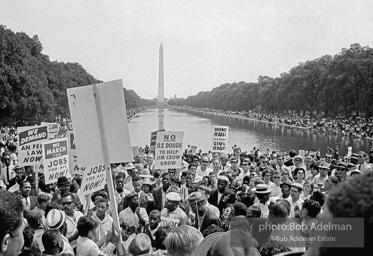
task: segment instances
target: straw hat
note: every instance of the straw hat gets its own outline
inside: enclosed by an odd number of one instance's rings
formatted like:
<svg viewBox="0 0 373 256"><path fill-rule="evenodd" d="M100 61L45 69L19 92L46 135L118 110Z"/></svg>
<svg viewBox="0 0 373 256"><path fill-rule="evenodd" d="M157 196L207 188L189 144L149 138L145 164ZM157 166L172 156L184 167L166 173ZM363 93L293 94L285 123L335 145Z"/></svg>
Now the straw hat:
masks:
<svg viewBox="0 0 373 256"><path fill-rule="evenodd" d="M272 192L272 188L271 190L266 184L257 184L255 188L251 190L258 194L268 194Z"/></svg>
<svg viewBox="0 0 373 256"><path fill-rule="evenodd" d="M65 222L66 216L64 212L56 209L53 209L48 212L46 220L47 226L50 228L55 228L59 229Z"/></svg>

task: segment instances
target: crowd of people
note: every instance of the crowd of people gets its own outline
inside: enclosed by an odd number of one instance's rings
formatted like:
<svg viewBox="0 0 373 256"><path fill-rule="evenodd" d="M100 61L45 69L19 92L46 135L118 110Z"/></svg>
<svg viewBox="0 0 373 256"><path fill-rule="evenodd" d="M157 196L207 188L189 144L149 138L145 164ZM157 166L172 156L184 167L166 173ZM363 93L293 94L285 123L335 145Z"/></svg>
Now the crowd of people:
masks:
<svg viewBox="0 0 373 256"><path fill-rule="evenodd" d="M3 147L0 182L0 256L75 255L79 256L116 255L212 255L273 255L286 252L310 255L327 255L345 252L365 255L371 252L368 240L372 231L373 201L373 150L369 152L360 151L348 157L329 154L322 155L306 153L304 157L291 150L285 154L273 151L260 154L243 152L240 147L234 147L231 154L205 152L194 153L190 148L185 149L181 168L171 169L155 169L154 155L147 146L144 154L136 155L131 163L111 163L115 202L110 201L107 187L90 195L89 203L81 203L85 199L78 196L82 178L79 174L71 178L59 177L57 183L45 184L42 172L35 181L34 166L17 166L17 148L10 144ZM262 229L263 225L279 224L284 225L295 223L310 226L319 222L326 217L347 217L364 218L364 248L314 248L307 238L290 244L274 238L284 236L310 237L314 235L310 230L286 232L274 229ZM120 229L115 228L114 212L119 216Z"/></svg>
<svg viewBox="0 0 373 256"><path fill-rule="evenodd" d="M11 126L0 126L0 148L4 148L5 145L10 145L17 144L17 138L18 140L17 131L17 127L15 126L9 125ZM56 138L61 138L66 137L66 135L68 131L73 129L71 120L67 118L62 118L59 116L60 117L56 117L53 123L58 125L58 131L56 135ZM136 108L127 110L127 119L130 119L134 117L141 112L145 110L145 108L139 107L141 108Z"/></svg>
<svg viewBox="0 0 373 256"><path fill-rule="evenodd" d="M324 117L321 115L300 114L291 112L280 112L266 113L259 111L224 111L205 108L195 108L187 107L185 108L206 112L210 112L233 116L240 116L256 120L263 121L275 124L286 125L297 127L320 132L323 133L327 133L344 136L349 136L355 138L360 138L373 139L373 118L365 118L356 116L347 118L341 117L334 118Z"/></svg>

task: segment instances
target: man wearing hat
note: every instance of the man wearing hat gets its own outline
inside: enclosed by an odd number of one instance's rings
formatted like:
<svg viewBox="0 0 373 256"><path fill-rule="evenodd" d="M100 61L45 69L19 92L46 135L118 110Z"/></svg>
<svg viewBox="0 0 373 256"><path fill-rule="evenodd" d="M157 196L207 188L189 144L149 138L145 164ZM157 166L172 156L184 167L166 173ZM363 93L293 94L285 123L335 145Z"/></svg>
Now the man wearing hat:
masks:
<svg viewBox="0 0 373 256"><path fill-rule="evenodd" d="M349 178L355 175L362 175L361 171L357 169L356 165L355 165L352 163L347 163L348 170L346 174Z"/></svg>
<svg viewBox="0 0 373 256"><path fill-rule="evenodd" d="M256 196L258 199L258 200L254 205L258 206L261 210L261 217L263 218L267 218L269 213L269 207L268 209L270 202L270 195L272 191L266 184L257 184L256 187L251 191L254 191Z"/></svg>
<svg viewBox="0 0 373 256"><path fill-rule="evenodd" d="M135 167L133 163L129 162L131 163L128 163L125 169L127 170L127 174L128 174L124 182L124 188L129 191L131 192L135 190L134 189L132 183L132 179L137 176L139 175L139 170Z"/></svg>
<svg viewBox="0 0 373 256"><path fill-rule="evenodd" d="M180 194L176 192L168 192L166 195L165 205L161 212L161 217L165 217L179 220L179 225L184 225L188 224L188 217L184 211L179 207L179 204L181 200Z"/></svg>
<svg viewBox="0 0 373 256"><path fill-rule="evenodd" d="M222 153L220 157L220 161L221 167L220 165L220 170L225 172L229 169L231 165L228 160L229 160L228 156L226 154Z"/></svg>
<svg viewBox="0 0 373 256"><path fill-rule="evenodd" d="M284 199L288 201L290 204L291 198L290 191L292 183L290 180L286 180L280 184L281 192L282 193L281 195L270 198L270 199L271 202L275 202L279 199Z"/></svg>
<svg viewBox="0 0 373 256"><path fill-rule="evenodd" d="M64 194L69 193L70 193L71 182L69 181L67 177L63 176L62 176L58 178L57 183L58 191L55 191L57 192L53 194L53 201L60 201ZM78 195L75 193L71 193L74 199L74 202L76 202L76 205L80 210L81 206L80 199Z"/></svg>
<svg viewBox="0 0 373 256"><path fill-rule="evenodd" d="M297 213L302 209L303 201L300 196L303 190L303 185L299 183L295 182L293 182L290 191L292 200L290 202L291 208L289 217L292 218L294 218Z"/></svg>
<svg viewBox="0 0 373 256"><path fill-rule="evenodd" d="M145 223L148 222L149 218L145 208L140 207L139 202L138 194L136 192L132 192L125 197L125 199L127 202L128 207L127 207L119 213L119 217L120 223L123 226L135 226L140 230L142 226L145 226Z"/></svg>
<svg viewBox="0 0 373 256"><path fill-rule="evenodd" d="M195 214L194 225L192 225L203 233L210 225L214 224L218 226L221 226L220 220L206 205L205 197L203 196L201 192L194 192L189 195L188 199L192 212Z"/></svg>
<svg viewBox="0 0 373 256"><path fill-rule="evenodd" d="M357 166L358 166L358 154L354 153L352 153L350 157L350 162Z"/></svg>
<svg viewBox="0 0 373 256"><path fill-rule="evenodd" d="M147 194L141 189L144 181L139 177L134 177L132 180L132 185L134 188L134 192L137 193L140 207L144 208L147 210L147 214L148 213L153 209L155 208L154 199L150 201L148 199L148 194ZM124 197L124 199L122 199L123 210L124 209L128 206L127 201Z"/></svg>
<svg viewBox="0 0 373 256"><path fill-rule="evenodd" d="M233 176L237 176L241 173L243 172L239 166L240 166L239 159L240 158L238 158L234 156L235 157L231 157L230 161L231 165L226 172L227 173Z"/></svg>
<svg viewBox="0 0 373 256"><path fill-rule="evenodd" d="M312 184L315 186L319 186L322 184L324 184L328 177L329 166L326 162L322 161L320 161L317 166L318 166L319 170L319 172L312 180Z"/></svg>
<svg viewBox="0 0 373 256"><path fill-rule="evenodd" d="M338 179L342 182L344 182L346 180L347 176L347 172L348 168L346 163L340 162L336 165L336 167L335 176L339 178Z"/></svg>
<svg viewBox="0 0 373 256"><path fill-rule="evenodd" d="M236 197L235 193L231 191L228 187L229 181L228 177L224 175L220 175L216 178L218 179L217 189L212 190L210 196L208 200L209 203L219 208L220 214L222 214L223 210L224 209L229 205L227 204L232 204L236 201Z"/></svg>
<svg viewBox="0 0 373 256"><path fill-rule="evenodd" d="M218 217L220 217L220 209L213 205L208 202L208 199L210 196L211 189L205 186L201 185L198 188L198 192L200 192L205 199L206 206Z"/></svg>
<svg viewBox="0 0 373 256"><path fill-rule="evenodd" d="M48 212L46 219L46 222L49 229L57 229L60 233L62 239L64 243L63 248L63 250L60 255L65 254L75 255L75 254L68 240L65 236L67 231L66 216L64 212L56 209L53 209ZM44 247L42 243L41 246L40 250L44 252Z"/></svg>
<svg viewBox="0 0 373 256"><path fill-rule="evenodd" d="M373 172L372 168L366 161L366 160L368 157L368 155L363 151L359 151L358 154L358 165L359 163L358 169L363 173L361 174L365 174L369 172Z"/></svg>

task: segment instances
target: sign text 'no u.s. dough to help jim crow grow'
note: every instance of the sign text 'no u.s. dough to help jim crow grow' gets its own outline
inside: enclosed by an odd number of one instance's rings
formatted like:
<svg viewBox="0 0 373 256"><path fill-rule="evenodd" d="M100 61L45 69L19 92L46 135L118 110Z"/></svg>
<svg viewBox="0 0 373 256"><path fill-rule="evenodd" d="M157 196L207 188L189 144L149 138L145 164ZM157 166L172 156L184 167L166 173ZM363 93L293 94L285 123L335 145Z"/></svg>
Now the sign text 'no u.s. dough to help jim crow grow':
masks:
<svg viewBox="0 0 373 256"><path fill-rule="evenodd" d="M157 139L155 153L155 168L158 169L181 168L182 160L182 155L183 151L182 147L183 141L183 132L162 131L157 133Z"/></svg>

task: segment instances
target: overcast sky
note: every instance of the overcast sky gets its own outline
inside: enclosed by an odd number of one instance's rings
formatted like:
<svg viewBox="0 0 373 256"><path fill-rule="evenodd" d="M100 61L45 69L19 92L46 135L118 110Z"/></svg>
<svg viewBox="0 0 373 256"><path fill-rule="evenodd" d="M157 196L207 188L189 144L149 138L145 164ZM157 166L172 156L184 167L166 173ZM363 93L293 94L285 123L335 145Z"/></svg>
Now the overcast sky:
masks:
<svg viewBox="0 0 373 256"><path fill-rule="evenodd" d="M123 0L72 0L12 1L0 0L0 23L15 32L22 31L30 36L38 35L44 49L43 53L50 56L51 60L80 63L88 72L98 79L105 81L123 79L124 86L128 89L132 89L141 97L150 99L156 97L158 89L158 62L159 46L162 41L164 48L165 88L165 97L186 97L196 94L200 91L208 91L223 84L242 81L255 83L260 75L276 77L302 62L320 57L326 54L335 55L343 48L348 48L354 42L373 47L373 0L348 1L344 0L223 0L150 0L146 1L138 0L131 1Z"/></svg>

